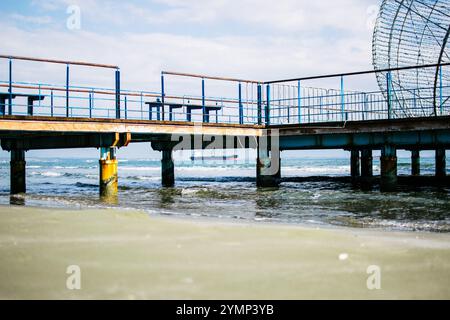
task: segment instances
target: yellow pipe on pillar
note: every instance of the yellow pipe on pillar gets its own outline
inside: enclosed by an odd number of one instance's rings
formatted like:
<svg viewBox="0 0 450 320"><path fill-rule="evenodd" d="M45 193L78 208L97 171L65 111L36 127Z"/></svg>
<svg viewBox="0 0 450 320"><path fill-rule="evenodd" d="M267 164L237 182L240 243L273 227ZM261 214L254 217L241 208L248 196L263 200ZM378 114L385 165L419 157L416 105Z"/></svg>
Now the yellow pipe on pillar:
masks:
<svg viewBox="0 0 450 320"><path fill-rule="evenodd" d="M102 153L102 157L99 162L100 166L100 195L103 197L112 197L117 196L118 192L118 161L115 156L115 152L114 148L107 148L106 151L102 148L101 155Z"/></svg>

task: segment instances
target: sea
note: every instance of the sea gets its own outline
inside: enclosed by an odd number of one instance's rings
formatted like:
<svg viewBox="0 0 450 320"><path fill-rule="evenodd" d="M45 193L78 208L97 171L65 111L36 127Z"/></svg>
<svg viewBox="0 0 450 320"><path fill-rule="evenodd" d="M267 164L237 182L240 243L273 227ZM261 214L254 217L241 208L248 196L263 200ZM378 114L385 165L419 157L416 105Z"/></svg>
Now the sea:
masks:
<svg viewBox="0 0 450 320"><path fill-rule="evenodd" d="M255 163L251 161L223 160L175 161L176 188L160 188L160 160L137 159L119 160L119 193L116 199L100 199L98 188L99 170L98 159L27 158L27 194L15 196L9 195L9 159L0 159L0 205L21 205L37 207L76 209L113 208L132 210L140 210L150 215L183 217L192 219L205 218L262 223L295 224L322 227L380 228L384 229L406 231L450 232L450 189L445 187L426 187L402 188L392 193L381 193L377 187L371 190L356 188L348 180L350 163L348 158L309 159L282 159L282 185L276 189L257 189L255 182ZM421 158L422 175L432 175L434 171L434 158ZM398 169L400 175L408 175L410 171L410 158L399 158ZM374 175L379 174L379 161L374 159Z"/></svg>

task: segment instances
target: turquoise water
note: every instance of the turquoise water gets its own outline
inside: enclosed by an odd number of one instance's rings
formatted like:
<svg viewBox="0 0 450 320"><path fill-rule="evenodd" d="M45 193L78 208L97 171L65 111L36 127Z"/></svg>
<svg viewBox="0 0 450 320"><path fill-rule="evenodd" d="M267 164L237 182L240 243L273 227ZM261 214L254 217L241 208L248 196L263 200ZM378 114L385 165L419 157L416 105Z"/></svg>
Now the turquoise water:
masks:
<svg viewBox="0 0 450 320"><path fill-rule="evenodd" d="M255 164L236 161L218 161L176 162L176 187L172 189L160 189L160 162L153 160L120 160L119 165L119 195L117 201L105 201L98 198L98 159L49 159L27 158L27 195L10 198L9 192L9 160L0 159L0 204L15 204L34 206L77 208L115 207L146 210L149 214L234 219L250 221L362 227L379 227L387 229L450 232L450 190L436 187L410 188L387 194L377 191L363 191L356 189L345 179L333 179L328 177L347 177L349 173L349 159L284 159L282 163L282 176L286 179L278 190L258 190L255 185ZM431 175L434 171L434 159L422 158L422 174ZM410 159L399 159L399 174L410 174ZM303 181L291 178L313 176L319 178ZM374 174L379 173L379 161L374 161Z"/></svg>

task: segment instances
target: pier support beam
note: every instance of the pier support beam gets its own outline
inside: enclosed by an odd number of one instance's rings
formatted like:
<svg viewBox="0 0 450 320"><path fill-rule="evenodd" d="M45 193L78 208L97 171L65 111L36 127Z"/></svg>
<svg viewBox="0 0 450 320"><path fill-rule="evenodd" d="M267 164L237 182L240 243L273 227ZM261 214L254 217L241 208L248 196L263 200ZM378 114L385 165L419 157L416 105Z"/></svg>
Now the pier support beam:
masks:
<svg viewBox="0 0 450 320"><path fill-rule="evenodd" d="M412 150L411 153L411 172L412 176L420 176L421 171L420 164L420 151L418 150Z"/></svg>
<svg viewBox="0 0 450 320"><path fill-rule="evenodd" d="M260 145L261 138L258 138L257 164L256 173L257 177L256 181L259 188L275 188L280 186L281 180L281 154L278 148L270 151L268 147Z"/></svg>
<svg viewBox="0 0 450 320"><path fill-rule="evenodd" d="M162 149L162 157L161 166L162 172L161 170L162 176L161 175L162 180L162 186L170 188L170 187L174 187L175 183L174 163L173 158L173 150L172 148L168 148L166 149Z"/></svg>
<svg viewBox="0 0 450 320"><path fill-rule="evenodd" d="M361 176L365 178L368 178L373 177L373 161L372 150L368 149L363 149L361 152Z"/></svg>
<svg viewBox="0 0 450 320"><path fill-rule="evenodd" d="M99 162L100 166L100 195L103 197L112 197L117 196L118 192L118 162L116 158L116 148L100 148L101 157Z"/></svg>
<svg viewBox="0 0 450 320"><path fill-rule="evenodd" d="M446 176L446 150L443 148L437 148L436 151L435 163L436 175L437 178L445 178Z"/></svg>
<svg viewBox="0 0 450 320"><path fill-rule="evenodd" d="M389 145L384 145L381 150L381 160L380 158L381 166L381 191L387 191L385 192L394 191L397 189L398 176L397 175L397 161L396 150L395 146Z"/></svg>
<svg viewBox="0 0 450 320"><path fill-rule="evenodd" d="M26 193L26 170L25 151L21 149L11 149L10 173L10 192L13 196L15 194Z"/></svg>
<svg viewBox="0 0 450 320"><path fill-rule="evenodd" d="M360 154L359 150L351 150L351 176L353 180L361 176L360 165Z"/></svg>

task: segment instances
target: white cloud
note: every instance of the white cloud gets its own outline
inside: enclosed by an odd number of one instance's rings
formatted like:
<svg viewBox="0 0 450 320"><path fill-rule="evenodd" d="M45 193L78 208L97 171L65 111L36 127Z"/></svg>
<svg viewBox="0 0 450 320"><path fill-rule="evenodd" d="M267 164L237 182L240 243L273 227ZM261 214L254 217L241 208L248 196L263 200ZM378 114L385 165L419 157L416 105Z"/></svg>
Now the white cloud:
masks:
<svg viewBox="0 0 450 320"><path fill-rule="evenodd" d="M52 22L52 18L49 16L27 16L19 14L13 14L9 16L14 20L24 23L35 24L42 25L49 24Z"/></svg>
<svg viewBox="0 0 450 320"><path fill-rule="evenodd" d="M38 0L32 0L31 3L31 5L35 7L39 7L45 10L50 11L58 10L58 9L60 6L62 1L60 0L44 0L46 1Z"/></svg>
<svg viewBox="0 0 450 320"><path fill-rule="evenodd" d="M107 0L48 0L46 1L34 1L35 5L48 10L55 10L58 6L79 5L85 15L95 19L99 23L103 22L114 23L121 25L127 24L131 25L143 21L150 25L161 24L167 25L193 23L200 25L216 25L223 22L236 23L262 28L294 32L299 31L312 32L327 27L336 28L354 33L367 25L368 16L367 9L372 5L377 5L379 0L336 0L321 1L299 0L280 0L275 2L271 0L161 0L142 1L137 4L133 2L123 2ZM151 6L155 4L159 5L157 9Z"/></svg>
<svg viewBox="0 0 450 320"><path fill-rule="evenodd" d="M9 34L8 47L4 48L5 53L73 60L80 60L121 65L123 87L159 91L159 74L162 69L263 80L367 69L371 66L371 31L366 28L366 7L373 2L357 0L323 1L285 0L275 3L267 0L217 1L201 1L157 0L161 4L167 4L163 16L166 22L189 17L190 21L197 21L198 26L213 27L220 22L273 26L278 32L265 32L249 35L238 35L224 31L218 36L185 35L173 33L169 22L166 33L144 32L133 32L116 26L145 16L152 22L148 6L139 7L103 0L85 0L80 2L82 13L97 17L96 23L106 25L117 31L106 34L95 33L87 29L75 32L64 29L39 28L25 31L17 27L0 23L1 31ZM89 73L89 81L98 85L110 76L101 72ZM72 3L78 1L53 0L52 5ZM349 32L343 35L335 30L345 29ZM55 80L61 79L60 75L54 75ZM35 75L34 70L29 69L29 73ZM50 72L46 77L53 77Z"/></svg>

